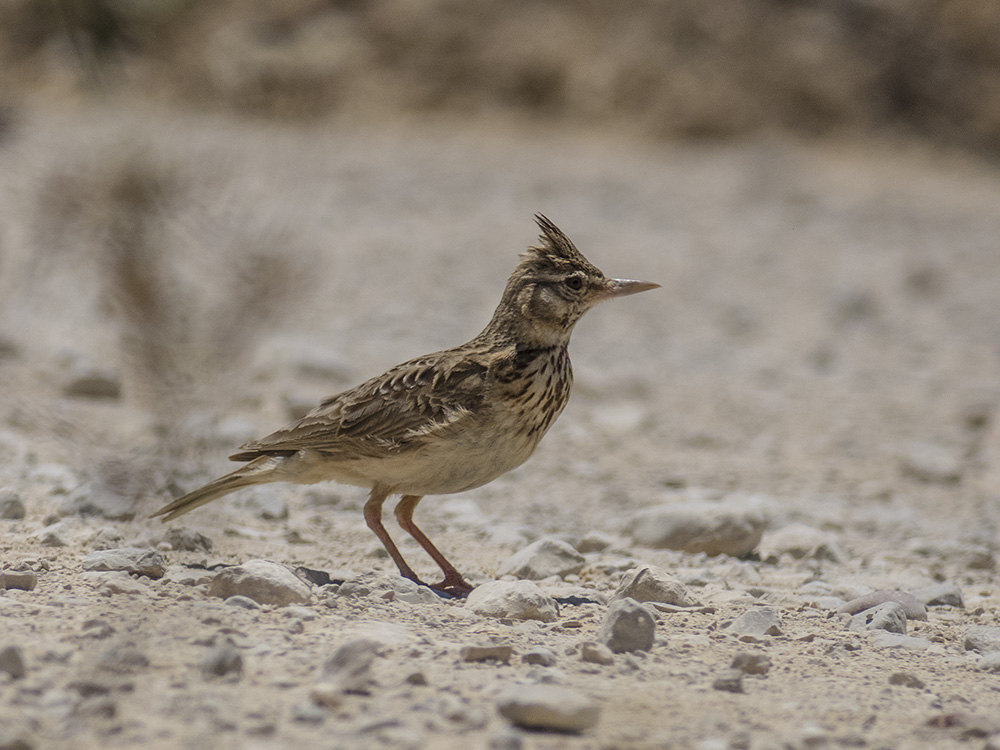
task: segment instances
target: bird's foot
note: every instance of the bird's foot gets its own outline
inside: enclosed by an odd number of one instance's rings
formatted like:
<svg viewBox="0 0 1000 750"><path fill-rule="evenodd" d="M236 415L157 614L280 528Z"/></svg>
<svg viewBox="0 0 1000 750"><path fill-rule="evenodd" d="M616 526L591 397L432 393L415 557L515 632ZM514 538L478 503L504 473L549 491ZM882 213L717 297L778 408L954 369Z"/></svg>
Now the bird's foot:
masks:
<svg viewBox="0 0 1000 750"><path fill-rule="evenodd" d="M456 598L465 598L475 588L469 584L459 575L454 576L446 575L444 579L440 582L429 587L433 590Z"/></svg>
<svg viewBox="0 0 1000 750"><path fill-rule="evenodd" d="M401 571L401 576L408 579L420 586L424 586L441 595L452 598L464 598L472 591L474 587L467 583L457 572L453 575L448 573L443 580L436 584L428 584L423 581L411 570Z"/></svg>

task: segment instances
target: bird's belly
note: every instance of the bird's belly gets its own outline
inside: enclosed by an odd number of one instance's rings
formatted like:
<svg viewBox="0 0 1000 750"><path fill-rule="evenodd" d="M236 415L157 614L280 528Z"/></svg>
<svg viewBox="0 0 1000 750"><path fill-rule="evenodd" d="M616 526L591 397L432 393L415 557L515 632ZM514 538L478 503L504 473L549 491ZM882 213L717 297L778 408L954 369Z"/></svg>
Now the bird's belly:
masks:
<svg viewBox="0 0 1000 750"><path fill-rule="evenodd" d="M355 485L370 486L376 483L389 487L392 493L425 495L457 493L483 485L525 462L533 453L540 436L528 434L520 430L490 429L470 431L462 435L451 435L445 440L434 440L417 447L381 457L377 460L337 462L336 471L331 471L327 478Z"/></svg>
<svg viewBox="0 0 1000 750"><path fill-rule="evenodd" d="M525 462L533 453L538 442L521 436L507 435L503 438L475 438L435 445L425 445L418 449L387 460L384 467L379 467L380 481L407 494L447 494L460 492L484 485Z"/></svg>

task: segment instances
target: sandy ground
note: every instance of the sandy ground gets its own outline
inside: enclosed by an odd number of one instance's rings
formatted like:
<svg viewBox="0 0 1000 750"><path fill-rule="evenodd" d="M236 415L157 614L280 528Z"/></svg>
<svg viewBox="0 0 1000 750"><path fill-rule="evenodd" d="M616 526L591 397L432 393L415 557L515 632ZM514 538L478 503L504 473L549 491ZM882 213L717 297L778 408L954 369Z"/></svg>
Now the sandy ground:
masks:
<svg viewBox="0 0 1000 750"><path fill-rule="evenodd" d="M32 747L425 747L628 748L997 747L1000 675L981 670L963 640L968 627L1000 625L995 559L1000 438L994 414L1000 389L1000 212L1000 174L966 159L896 144L803 145L765 139L738 145L668 146L515 126L290 127L143 111L66 109L25 112L0 148L0 262L3 268L0 483L27 507L23 520L0 520L0 565L38 570L36 589L0 591L1 646L17 645L27 666L24 678L0 678L0 726ZM214 566L261 558L330 572L334 578L394 570L361 519L362 489L269 487L253 506L237 495L181 519L214 541L211 553L170 550L161 524L144 518L166 498L224 470L230 449L287 422L292 412L412 356L466 341L486 323L519 251L536 240L532 213L545 212L609 275L657 280L664 288L589 313L574 333L575 392L569 406L530 462L492 484L458 496L426 499L417 514L428 533L474 583L490 580L508 555L543 534L575 542L594 530L614 540L574 578L539 584L564 602L556 623L522 623L476 616L458 600L416 604L314 591L306 613L269 606L252 611L224 605L195 580L137 578L114 594L114 574L83 573L81 563L96 548L159 545L170 566ZM165 264L163 294L176 301L177 340L158 339L168 363L152 375L131 323L118 314L106 264L121 153L169 184L142 225L147 243ZM693 497L728 500L754 495L769 523L757 555L745 560L651 549L634 543L628 525L637 510ZM579 643L593 639L621 573L643 562L677 573L704 607L658 615L656 646L603 667L580 661ZM961 587L965 608L937 606L908 629L925 647L888 647L848 628L829 602L873 589L911 590L941 580ZM531 682L566 684L600 703L600 721L581 735L524 732L511 739L495 707L498 690ZM336 709L316 709L309 698L319 668L338 645L361 633L381 643L370 694L346 696ZM260 317L238 275L248 255L273 259L293 283ZM137 514L130 521L69 513L66 498L91 492L111 475ZM555 666L461 662L459 647L494 643L552 649ZM767 653L773 668L735 694L711 687L739 650ZM721 626L761 603L779 609L783 634L741 642ZM839 554L796 559L769 541L794 522L819 532ZM242 679L205 679L200 667L215 640L229 636L244 655ZM79 373L105 369L124 389L119 398L68 397L65 388ZM129 666L109 667L107 653L126 647L147 657ZM422 575L433 576L433 564L406 541L401 546ZM286 519L260 519L260 505L288 509ZM917 677L921 687L889 683L897 671Z"/></svg>

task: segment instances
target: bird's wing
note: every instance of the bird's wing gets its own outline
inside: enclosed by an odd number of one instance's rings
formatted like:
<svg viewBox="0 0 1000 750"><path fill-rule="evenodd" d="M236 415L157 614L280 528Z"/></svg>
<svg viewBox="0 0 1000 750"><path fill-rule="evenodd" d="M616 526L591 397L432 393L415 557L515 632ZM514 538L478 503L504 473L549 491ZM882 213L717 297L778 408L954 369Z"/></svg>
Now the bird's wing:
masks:
<svg viewBox="0 0 1000 750"><path fill-rule="evenodd" d="M442 431L456 428L461 421L474 418L482 412L489 362L489 356L465 353L459 357L449 350L418 358L397 366L385 373L354 388L327 399L303 418L263 438L249 442L230 458L239 461L251 460L259 455L310 449L337 455L376 456L400 451L421 444L423 440Z"/></svg>

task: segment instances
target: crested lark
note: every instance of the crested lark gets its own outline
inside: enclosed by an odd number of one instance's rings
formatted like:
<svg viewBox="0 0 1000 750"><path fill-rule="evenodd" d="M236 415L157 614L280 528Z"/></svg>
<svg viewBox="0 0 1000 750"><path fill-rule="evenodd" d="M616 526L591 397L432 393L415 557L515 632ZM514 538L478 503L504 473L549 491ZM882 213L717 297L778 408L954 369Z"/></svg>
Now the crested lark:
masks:
<svg viewBox="0 0 1000 750"><path fill-rule="evenodd" d="M538 214L541 244L528 250L509 279L498 307L486 328L467 344L408 361L354 388L327 399L305 417L264 438L246 444L230 458L248 464L176 500L154 513L168 521L242 487L269 482L316 483L327 479L371 489L364 511L366 522L385 547L403 576L420 583L382 524L382 505L391 494L402 495L394 511L400 526L421 545L445 573L442 582L431 588L455 594L469 593L471 586L413 522L413 512L424 495L457 493L484 485L527 460L568 401L573 375L567 349L572 330L583 314L601 301L656 288L654 283L606 278L550 220Z"/></svg>

